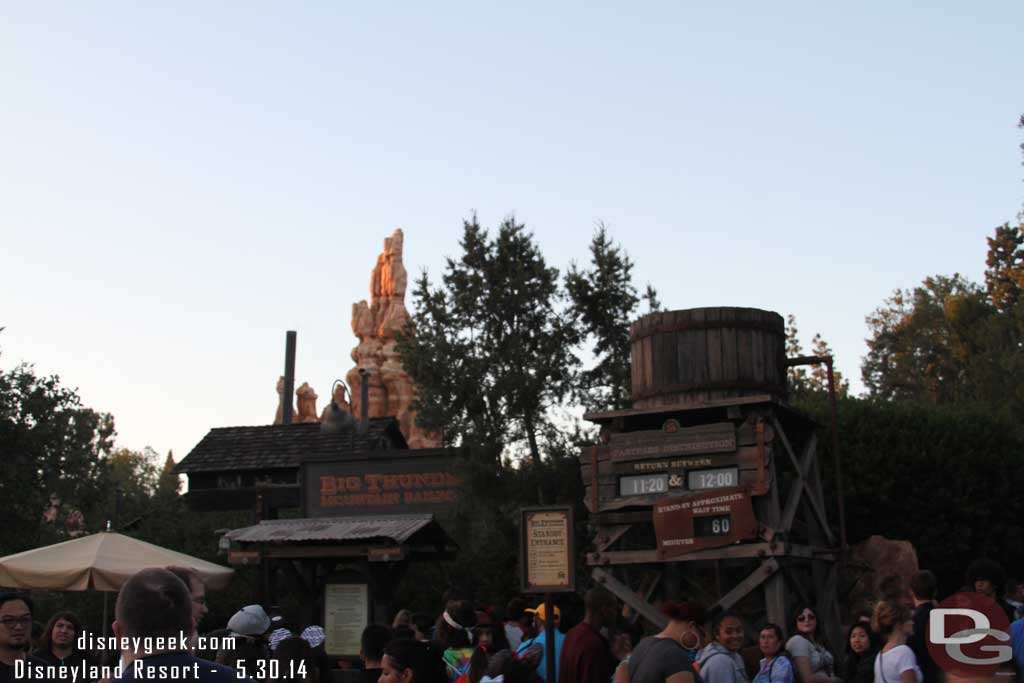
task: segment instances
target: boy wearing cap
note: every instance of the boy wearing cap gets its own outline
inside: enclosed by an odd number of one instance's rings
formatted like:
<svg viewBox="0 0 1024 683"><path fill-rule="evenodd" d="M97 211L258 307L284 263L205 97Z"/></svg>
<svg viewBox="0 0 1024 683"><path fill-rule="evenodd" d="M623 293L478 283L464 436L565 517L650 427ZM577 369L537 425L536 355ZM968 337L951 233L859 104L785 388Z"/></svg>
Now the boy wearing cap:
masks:
<svg viewBox="0 0 1024 683"><path fill-rule="evenodd" d="M230 618L226 626L233 637L245 639L256 645L261 659L269 659L270 651L265 637L271 626L271 620L262 606L255 604L243 607Z"/></svg>
<svg viewBox="0 0 1024 683"><path fill-rule="evenodd" d="M547 675L546 652L546 620L547 616L544 603L540 603L536 608L523 610L527 613L533 614L533 627L535 635L531 638L524 640L516 651L517 658L531 660L540 652L536 674L540 679L545 680ZM559 664L561 657L562 647L565 636L559 629L561 612L557 606L553 608L554 628L555 682L559 676Z"/></svg>

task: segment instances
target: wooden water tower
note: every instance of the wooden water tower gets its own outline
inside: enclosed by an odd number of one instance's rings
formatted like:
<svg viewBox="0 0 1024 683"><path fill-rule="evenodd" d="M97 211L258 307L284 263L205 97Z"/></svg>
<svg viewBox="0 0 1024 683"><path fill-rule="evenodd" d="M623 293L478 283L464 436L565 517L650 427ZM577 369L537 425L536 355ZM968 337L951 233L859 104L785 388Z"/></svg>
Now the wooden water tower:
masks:
<svg viewBox="0 0 1024 683"><path fill-rule="evenodd" d="M786 618L797 601L815 604L831 643L840 643L837 591L839 547L828 522L817 460L817 424L787 404L784 320L777 313L749 308L702 308L648 314L631 325L633 408L585 415L601 427L601 443L581 453L581 470L594 537L593 550L587 557L594 578L656 626L666 621L654 605L658 596L672 598L687 595L718 608L739 607L756 621L767 620L786 627Z"/></svg>

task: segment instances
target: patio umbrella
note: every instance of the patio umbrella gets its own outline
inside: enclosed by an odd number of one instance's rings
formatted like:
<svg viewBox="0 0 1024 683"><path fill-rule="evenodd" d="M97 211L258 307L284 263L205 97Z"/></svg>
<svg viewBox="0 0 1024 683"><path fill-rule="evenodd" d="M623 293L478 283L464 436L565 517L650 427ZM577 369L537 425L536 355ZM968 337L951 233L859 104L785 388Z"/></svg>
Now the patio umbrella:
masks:
<svg viewBox="0 0 1024 683"><path fill-rule="evenodd" d="M7 556L0 559L0 586L15 588L26 588L77 591L92 589L109 592L117 591L126 580L142 569L155 567L180 566L192 568L202 577L208 589L220 589L226 587L233 573L232 569L113 532L103 531L91 535Z"/></svg>

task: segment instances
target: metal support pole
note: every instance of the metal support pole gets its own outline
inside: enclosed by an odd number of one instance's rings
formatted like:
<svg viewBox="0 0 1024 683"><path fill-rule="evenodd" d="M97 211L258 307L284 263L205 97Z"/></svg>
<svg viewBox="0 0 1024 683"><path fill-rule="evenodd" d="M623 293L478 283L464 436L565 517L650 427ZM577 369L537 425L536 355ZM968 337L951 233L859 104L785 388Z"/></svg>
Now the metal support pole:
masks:
<svg viewBox="0 0 1024 683"><path fill-rule="evenodd" d="M557 683L556 676L556 664L555 641L554 631L555 625L553 600L551 593L546 593L544 601L545 607L545 649L546 671L546 683Z"/></svg>

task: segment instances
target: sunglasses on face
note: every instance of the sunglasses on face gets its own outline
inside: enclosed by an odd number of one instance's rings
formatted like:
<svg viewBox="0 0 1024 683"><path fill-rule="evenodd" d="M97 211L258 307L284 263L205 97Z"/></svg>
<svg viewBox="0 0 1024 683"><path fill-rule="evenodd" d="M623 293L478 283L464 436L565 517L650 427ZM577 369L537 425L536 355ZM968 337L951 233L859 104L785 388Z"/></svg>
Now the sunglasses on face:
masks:
<svg viewBox="0 0 1024 683"><path fill-rule="evenodd" d="M816 621L816 616L813 614L807 613L809 614L802 614L797 617L797 622Z"/></svg>

